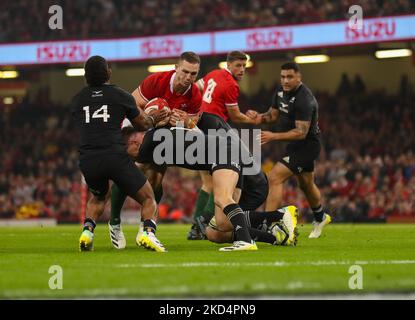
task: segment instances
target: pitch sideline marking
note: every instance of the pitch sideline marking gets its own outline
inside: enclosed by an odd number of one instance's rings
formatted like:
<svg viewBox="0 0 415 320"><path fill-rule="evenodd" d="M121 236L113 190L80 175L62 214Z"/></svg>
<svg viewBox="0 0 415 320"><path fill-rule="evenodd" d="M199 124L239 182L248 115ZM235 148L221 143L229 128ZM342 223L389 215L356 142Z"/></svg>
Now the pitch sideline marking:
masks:
<svg viewBox="0 0 415 320"><path fill-rule="evenodd" d="M295 262L274 261L276 262L231 262L227 263L215 262L199 262L169 263L163 264L159 263L147 264L149 263L137 264L121 264L115 265L112 267L119 268L169 268L179 267L182 268L205 267L282 267L305 266L326 266L349 265L353 264L364 265L406 265L415 264L415 260L343 260L339 261L333 260L323 260L319 261Z"/></svg>

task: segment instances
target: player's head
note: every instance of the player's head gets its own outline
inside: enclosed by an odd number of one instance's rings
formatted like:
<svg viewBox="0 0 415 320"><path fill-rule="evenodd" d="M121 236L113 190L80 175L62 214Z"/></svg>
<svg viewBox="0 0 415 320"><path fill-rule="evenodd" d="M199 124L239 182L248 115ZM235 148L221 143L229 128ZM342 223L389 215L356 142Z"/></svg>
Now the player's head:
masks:
<svg viewBox="0 0 415 320"><path fill-rule="evenodd" d="M248 56L243 52L239 51L232 51L228 53L227 58L227 67L233 76L235 78L239 81L242 79L245 73L246 65L248 60Z"/></svg>
<svg viewBox="0 0 415 320"><path fill-rule="evenodd" d="M122 129L122 134L127 147L127 151L128 155L132 157L136 157L137 156L144 137L145 132L142 132L138 131L132 127L128 126L123 128Z"/></svg>
<svg viewBox="0 0 415 320"><path fill-rule="evenodd" d="M99 86L109 81L111 74L111 69L108 64L105 58L98 56L91 56L86 62L84 67L85 71L85 77L86 81L89 86Z"/></svg>
<svg viewBox="0 0 415 320"><path fill-rule="evenodd" d="M286 62L288 63L284 63L281 67L281 71L280 75L281 79L281 84L283 88L284 91L290 91L295 89L300 85L301 81L301 75L299 67L297 63L293 62Z"/></svg>
<svg viewBox="0 0 415 320"><path fill-rule="evenodd" d="M200 67L200 62L201 64L200 58L196 53L192 52L183 52L180 56L178 61L176 65L176 78L178 82L179 82L181 86L187 87L193 83L194 83L197 77Z"/></svg>

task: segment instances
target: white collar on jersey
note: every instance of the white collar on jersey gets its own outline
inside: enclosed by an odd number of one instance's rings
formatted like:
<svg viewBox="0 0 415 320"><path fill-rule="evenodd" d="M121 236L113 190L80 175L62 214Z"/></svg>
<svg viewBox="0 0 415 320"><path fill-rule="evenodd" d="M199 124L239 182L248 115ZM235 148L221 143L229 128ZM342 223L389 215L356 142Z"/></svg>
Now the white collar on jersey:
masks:
<svg viewBox="0 0 415 320"><path fill-rule="evenodd" d="M176 72L174 72L171 77L170 82L170 90L172 94L174 93L173 86L174 81L176 74ZM182 95L184 95L189 91L192 86L192 85L191 83Z"/></svg>

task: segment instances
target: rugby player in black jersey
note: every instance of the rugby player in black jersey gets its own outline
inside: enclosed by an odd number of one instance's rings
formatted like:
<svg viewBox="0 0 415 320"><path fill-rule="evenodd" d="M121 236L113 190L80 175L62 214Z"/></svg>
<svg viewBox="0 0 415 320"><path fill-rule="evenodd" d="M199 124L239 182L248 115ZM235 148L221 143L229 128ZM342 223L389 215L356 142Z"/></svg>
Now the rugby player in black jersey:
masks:
<svg viewBox="0 0 415 320"><path fill-rule="evenodd" d="M259 137L262 145L273 141L288 141L286 152L273 168L268 177L269 181L269 190L265 211L275 210L281 206L283 194L283 183L293 175L297 177L299 186L304 193L314 214L314 228L308 238L319 238L324 227L331 222L331 218L322 205L321 194L314 181L314 162L318 157L321 149L320 132L318 125L318 103L311 91L302 81L301 73L297 64L292 61L281 65L281 86L276 90L271 107L266 113L260 114L253 110L248 110L247 115L256 120L256 124L274 122L278 120L284 132L277 132L263 131Z"/></svg>
<svg viewBox="0 0 415 320"><path fill-rule="evenodd" d="M109 191L109 179L114 182L131 197L142 205L142 210L141 214L144 221L144 231L140 243L146 248L160 252L166 252L165 248L155 236L156 228L157 207L152 188L144 175L136 167L126 151L126 146L121 134L121 123L126 116L136 128L143 130L151 128L155 124L166 119L169 115L167 111L158 112L152 116L147 115L136 107L135 101L132 95L118 87L110 84L111 70L106 60L99 56L93 56L85 62L85 76L87 84L72 100L71 110L73 118L80 133L80 143L79 147L80 157L79 165L89 189L93 195L87 205L86 217L83 230L79 241L80 251L93 251L94 230L96 226L96 220L103 214Z"/></svg>

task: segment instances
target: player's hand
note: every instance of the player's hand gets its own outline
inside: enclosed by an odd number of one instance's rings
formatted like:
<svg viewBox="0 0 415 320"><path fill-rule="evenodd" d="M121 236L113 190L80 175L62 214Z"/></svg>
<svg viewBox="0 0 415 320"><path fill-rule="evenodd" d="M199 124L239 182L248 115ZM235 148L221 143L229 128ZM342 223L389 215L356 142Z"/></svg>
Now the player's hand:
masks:
<svg viewBox="0 0 415 320"><path fill-rule="evenodd" d="M265 144L271 141L275 140L275 134L273 132L267 131L262 131L260 135L257 136L257 140L259 140L261 145Z"/></svg>
<svg viewBox="0 0 415 320"><path fill-rule="evenodd" d="M149 114L154 120L154 127L160 127L164 126L169 123L170 113L170 111L164 109L160 111L156 110L150 112Z"/></svg>
<svg viewBox="0 0 415 320"><path fill-rule="evenodd" d="M246 112L246 116L247 116L252 119L253 119L257 118L258 114L258 112L254 110L249 110Z"/></svg>
<svg viewBox="0 0 415 320"><path fill-rule="evenodd" d="M252 124L257 125L261 124L262 122L262 116L257 111L253 110L249 110L246 112L246 116L250 118L252 120Z"/></svg>
<svg viewBox="0 0 415 320"><path fill-rule="evenodd" d="M187 113L185 111L177 109L173 109L173 110L170 116L169 124L172 126L177 126L177 122L182 122L184 126L186 123L189 117Z"/></svg>

